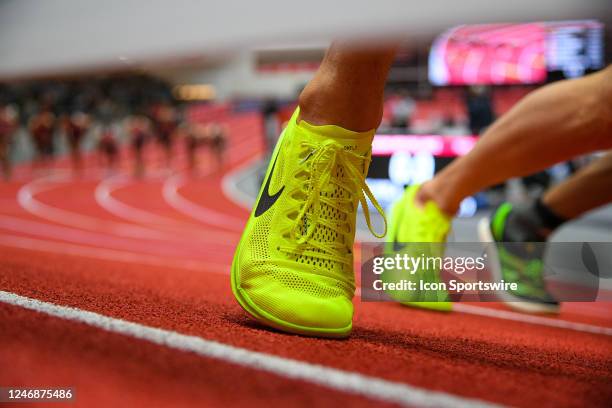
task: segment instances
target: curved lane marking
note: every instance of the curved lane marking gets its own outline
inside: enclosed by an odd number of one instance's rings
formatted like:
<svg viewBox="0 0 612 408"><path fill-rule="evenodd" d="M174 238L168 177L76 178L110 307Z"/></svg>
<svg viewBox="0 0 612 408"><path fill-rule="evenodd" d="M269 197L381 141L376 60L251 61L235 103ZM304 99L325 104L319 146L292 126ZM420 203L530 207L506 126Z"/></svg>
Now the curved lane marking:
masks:
<svg viewBox="0 0 612 408"><path fill-rule="evenodd" d="M23 209L32 214L52 222L84 229L110 233L115 235L143 239L148 239L165 240L172 237L172 235L131 224L122 223L109 220L103 220L52 206L39 201L35 196L40 193L51 190L58 187L64 179L52 176L38 179L26 184L20 188L17 194L17 200L19 204Z"/></svg>
<svg viewBox="0 0 612 408"><path fill-rule="evenodd" d="M151 228L162 227L171 228L175 234L179 234L183 237L189 237L203 243L233 246L240 238L239 234L227 232L223 230L217 230L203 229L199 223L195 224L167 217L136 207L127 204L113 197L112 193L116 190L127 187L132 183L128 178L120 176L115 177L103 180L96 187L94 194L96 202L107 211L116 216L133 222L145 224L154 224ZM164 232L170 232L166 228Z"/></svg>

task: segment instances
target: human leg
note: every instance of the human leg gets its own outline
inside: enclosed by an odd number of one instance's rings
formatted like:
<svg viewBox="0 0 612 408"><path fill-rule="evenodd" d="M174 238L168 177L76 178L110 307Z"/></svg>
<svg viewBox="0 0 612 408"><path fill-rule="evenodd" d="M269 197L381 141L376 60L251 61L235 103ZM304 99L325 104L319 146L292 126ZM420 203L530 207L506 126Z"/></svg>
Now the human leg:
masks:
<svg viewBox="0 0 612 408"><path fill-rule="evenodd" d="M369 225L368 199L382 212L365 183L374 129L379 123L382 110L382 97L386 75L393 58L394 46L361 50L351 44L337 43L331 47L315 77L300 96L299 107L281 136L272 156L262 189L237 249L232 267L232 290L242 308L262 323L280 330L307 335L334 337L343 337L351 333L353 312L352 300L355 288L352 256L357 205L361 202Z"/></svg>

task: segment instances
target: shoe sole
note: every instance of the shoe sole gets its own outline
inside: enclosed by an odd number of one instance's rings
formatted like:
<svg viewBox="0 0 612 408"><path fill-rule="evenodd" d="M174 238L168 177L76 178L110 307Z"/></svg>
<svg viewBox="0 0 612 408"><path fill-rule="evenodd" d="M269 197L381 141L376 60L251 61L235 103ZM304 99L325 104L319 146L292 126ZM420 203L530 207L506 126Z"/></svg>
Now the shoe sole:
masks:
<svg viewBox="0 0 612 408"><path fill-rule="evenodd" d="M559 314L559 306L549 305L531 301L518 297L507 291L497 292L496 297L513 309L519 311L529 313L538 313ZM499 257L496 245L487 245L486 253L489 260L490 270L494 280L500 282L503 278ZM489 217L483 217L478 224L478 234L481 242L495 244L495 241L491 232L490 225L490 221Z"/></svg>
<svg viewBox="0 0 612 408"><path fill-rule="evenodd" d="M251 214L236 250L231 267L231 286L234 296L242 308L251 316L261 323L277 330L294 334L313 337L340 338L348 337L352 330L352 324L344 328L336 329L311 327L298 325L285 321L276 317L257 306L240 287L239 282L239 275L240 267L239 262L240 254L244 238L249 236L249 231L253 214ZM284 137L284 131L283 131L270 159L270 164L274 162ZM268 165L264 181L268 178L272 166ZM256 202L258 202L264 189L260 189Z"/></svg>

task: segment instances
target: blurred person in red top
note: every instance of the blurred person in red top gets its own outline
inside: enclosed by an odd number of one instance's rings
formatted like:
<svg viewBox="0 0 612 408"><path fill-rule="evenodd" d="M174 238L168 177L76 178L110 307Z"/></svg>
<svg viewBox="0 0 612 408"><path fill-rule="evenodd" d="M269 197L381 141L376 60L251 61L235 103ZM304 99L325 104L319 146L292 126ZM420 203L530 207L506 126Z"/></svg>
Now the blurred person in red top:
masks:
<svg viewBox="0 0 612 408"><path fill-rule="evenodd" d="M112 171L116 166L118 159L118 150L117 141L113 129L111 125L105 125L102 130L98 144L98 151L100 155L100 160L106 167L108 171Z"/></svg>
<svg viewBox="0 0 612 408"><path fill-rule="evenodd" d="M223 155L225 151L227 129L221 124L213 122L209 124L198 123L191 125L187 133L187 146L190 172L194 173L198 167L197 153L199 147L204 146L208 148L215 158L217 169L222 168L223 164Z"/></svg>
<svg viewBox="0 0 612 408"><path fill-rule="evenodd" d="M135 114L130 119L127 125L127 128L130 139L130 143L133 150L135 163L134 172L135 177L140 178L144 176L145 169L144 165L143 152L144 146L151 133L151 125L149 119L141 114Z"/></svg>
<svg viewBox="0 0 612 408"><path fill-rule="evenodd" d="M82 166L81 143L84 136L90 128L91 122L89 115L83 112L75 112L71 114L65 115L62 122L63 130L66 136L70 151L73 168L76 174L80 174L82 170Z"/></svg>
<svg viewBox="0 0 612 408"><path fill-rule="evenodd" d="M223 155L225 151L226 142L227 138L227 130L225 126L219 123L214 122L208 125L208 140L211 151L216 159L217 169L222 169L223 165Z"/></svg>
<svg viewBox="0 0 612 408"><path fill-rule="evenodd" d="M200 146L206 144L207 132L207 128L205 124L199 123L192 123L188 128L186 132L186 145L188 156L188 164L190 173L194 174L198 167L198 159L197 154Z"/></svg>
<svg viewBox="0 0 612 408"><path fill-rule="evenodd" d="M35 164L42 165L48 164L52 160L54 152L53 139L56 123L56 115L47 107L43 107L40 111L31 118L29 122L29 131L33 138L36 155Z"/></svg>
<svg viewBox="0 0 612 408"><path fill-rule="evenodd" d="M14 107L7 105L0 105L0 164L5 180L9 181L11 174L11 166L9 154L9 150L11 145L13 133L14 133L18 126L17 117L17 113Z"/></svg>
<svg viewBox="0 0 612 408"><path fill-rule="evenodd" d="M160 145L163 149L165 153L167 167L169 168L171 164L172 148L173 141L178 125L178 121L177 114L173 107L167 104L163 104L154 108L152 116L155 132L155 134Z"/></svg>

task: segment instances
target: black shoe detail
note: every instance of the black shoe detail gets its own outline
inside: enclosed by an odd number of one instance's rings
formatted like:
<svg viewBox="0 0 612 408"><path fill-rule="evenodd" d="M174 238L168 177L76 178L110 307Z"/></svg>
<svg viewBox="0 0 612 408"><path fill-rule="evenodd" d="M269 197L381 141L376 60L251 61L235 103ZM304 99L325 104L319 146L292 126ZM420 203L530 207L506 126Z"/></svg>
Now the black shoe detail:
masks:
<svg viewBox="0 0 612 408"><path fill-rule="evenodd" d="M284 190L285 186L281 187L281 189L273 195L269 195L270 182L272 178L278 155L276 156L273 164L259 200L255 209L254 216L259 217L272 207L278 199Z"/></svg>

